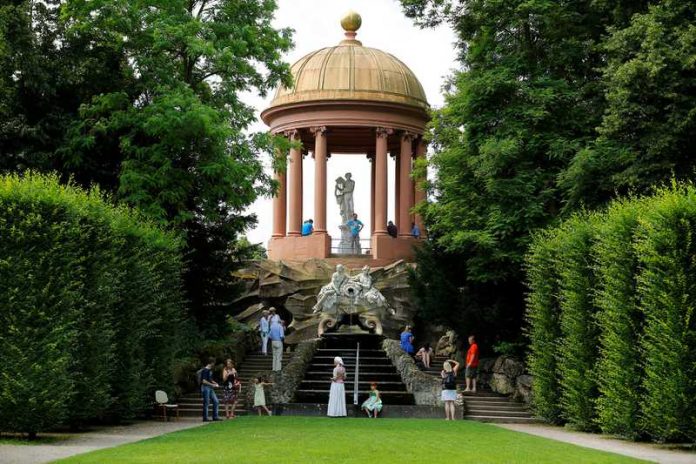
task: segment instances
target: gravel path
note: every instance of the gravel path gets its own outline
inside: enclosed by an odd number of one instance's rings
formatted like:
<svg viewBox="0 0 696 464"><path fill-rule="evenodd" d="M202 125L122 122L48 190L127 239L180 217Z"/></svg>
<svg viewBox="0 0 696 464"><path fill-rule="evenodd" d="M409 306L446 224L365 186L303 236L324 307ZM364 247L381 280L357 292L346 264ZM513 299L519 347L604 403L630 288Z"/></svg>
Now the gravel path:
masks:
<svg viewBox="0 0 696 464"><path fill-rule="evenodd" d="M12 445L0 444L0 464L32 464L45 463L83 453L151 438L159 435L203 425L200 420L182 420L177 422L166 422L140 421L127 425L107 427L95 427L84 433L71 434L65 439L58 440L54 443L34 445ZM67 434L54 434L61 437Z"/></svg>
<svg viewBox="0 0 696 464"><path fill-rule="evenodd" d="M659 445L639 443L610 438L602 435L570 431L560 427L536 424L495 424L501 427L511 430L535 435L584 447L611 452L618 454L654 462L668 464L696 464L696 453L685 451L672 450Z"/></svg>

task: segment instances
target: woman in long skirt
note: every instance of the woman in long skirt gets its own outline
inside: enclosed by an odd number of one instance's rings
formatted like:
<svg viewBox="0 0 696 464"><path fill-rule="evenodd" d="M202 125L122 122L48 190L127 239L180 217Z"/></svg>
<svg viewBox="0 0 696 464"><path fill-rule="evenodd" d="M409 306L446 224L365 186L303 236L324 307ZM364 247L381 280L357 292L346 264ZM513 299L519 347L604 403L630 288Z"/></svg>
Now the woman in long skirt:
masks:
<svg viewBox="0 0 696 464"><path fill-rule="evenodd" d="M344 380L345 382L346 372L342 358L338 357L334 357L334 366L328 406L327 413L328 417L343 417L347 416L346 410L345 393Z"/></svg>

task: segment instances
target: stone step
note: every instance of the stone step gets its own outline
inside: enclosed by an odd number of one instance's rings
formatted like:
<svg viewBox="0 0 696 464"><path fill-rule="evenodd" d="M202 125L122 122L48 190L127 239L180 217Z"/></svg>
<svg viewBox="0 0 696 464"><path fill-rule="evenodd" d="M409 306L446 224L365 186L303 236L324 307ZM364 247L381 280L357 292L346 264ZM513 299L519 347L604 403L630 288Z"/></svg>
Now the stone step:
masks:
<svg viewBox="0 0 696 464"><path fill-rule="evenodd" d="M524 410L513 411L507 410L485 409L473 409L467 408L466 411L468 415L475 416L516 417L532 417L528 411Z"/></svg>
<svg viewBox="0 0 696 464"><path fill-rule="evenodd" d="M499 409L520 410L518 409L526 410L526 406L523 404L512 402L473 402L465 401L467 408L486 409Z"/></svg>
<svg viewBox="0 0 696 464"><path fill-rule="evenodd" d="M531 417L512 417L480 415L465 415L464 418L465 420L469 420L481 422L494 423L534 423L538 422L535 418Z"/></svg>
<svg viewBox="0 0 696 464"><path fill-rule="evenodd" d="M399 373L393 372L385 372L369 371L365 371L361 369L359 373L361 378L366 377L392 378L400 381L401 377ZM328 370L316 371L307 371L304 378L313 378L317 377L324 378L328 375L331 376L332 370ZM347 373L351 372L347 370Z"/></svg>
<svg viewBox="0 0 696 464"><path fill-rule="evenodd" d="M316 351L317 354L322 355L328 355L334 353L348 353L352 355L356 354L356 349L352 348L318 348ZM380 349L366 349L360 348L360 355L366 354L369 355L383 355L384 351Z"/></svg>
<svg viewBox="0 0 696 464"><path fill-rule="evenodd" d="M330 387L330 379L324 380L302 380L300 388L304 390L319 390L324 388L328 391ZM406 391L406 387L401 381L395 382L382 381L379 383L381 394L382 390L389 391L397 391L402 392ZM368 391L371 383L370 381L359 381L358 386L360 390ZM347 381L345 384L347 390L352 390L354 383L353 381Z"/></svg>
<svg viewBox="0 0 696 464"><path fill-rule="evenodd" d="M321 389L298 389L295 396L301 403L327 403L329 395L329 388ZM415 404L412 394L405 391L380 391L380 394L385 404ZM358 392L359 403L368 398L369 394L369 390L363 390ZM347 389L345 395L347 404L352 404L353 400L353 394L352 389Z"/></svg>

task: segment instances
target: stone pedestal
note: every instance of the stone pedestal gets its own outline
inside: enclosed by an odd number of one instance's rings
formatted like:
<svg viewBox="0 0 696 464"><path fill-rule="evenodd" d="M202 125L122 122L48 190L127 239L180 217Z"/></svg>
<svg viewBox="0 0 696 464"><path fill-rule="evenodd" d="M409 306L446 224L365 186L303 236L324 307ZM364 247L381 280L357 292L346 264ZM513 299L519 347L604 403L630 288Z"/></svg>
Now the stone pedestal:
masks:
<svg viewBox="0 0 696 464"><path fill-rule="evenodd" d="M415 247L421 246L422 241L411 237L402 237L394 238L390 236L377 235L373 235L371 243L371 249L373 258L378 259L402 259L406 261L415 261Z"/></svg>
<svg viewBox="0 0 696 464"><path fill-rule="evenodd" d="M268 244L268 258L274 260L283 260L287 259L298 260L303 260L315 258L323 259L329 257L331 253L331 237L327 234L313 234L308 236L299 236L277 237L271 238Z"/></svg>

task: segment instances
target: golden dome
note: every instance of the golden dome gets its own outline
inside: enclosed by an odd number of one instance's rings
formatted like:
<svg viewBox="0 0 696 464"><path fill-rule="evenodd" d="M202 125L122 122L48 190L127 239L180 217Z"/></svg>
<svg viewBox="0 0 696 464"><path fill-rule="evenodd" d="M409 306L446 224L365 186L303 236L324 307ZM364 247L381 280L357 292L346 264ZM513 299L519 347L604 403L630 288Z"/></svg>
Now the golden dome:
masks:
<svg viewBox="0 0 696 464"><path fill-rule="evenodd" d="M361 19L357 13L350 12L340 21L346 32L346 38L336 46L323 48L307 55L292 65L293 87L287 88L282 86L278 89L269 109L277 106L318 101L354 100L361 101L396 103L427 110L427 100L422 86L412 71L401 61L389 53L376 49L362 46L361 42L355 39L355 31L360 27Z"/></svg>

